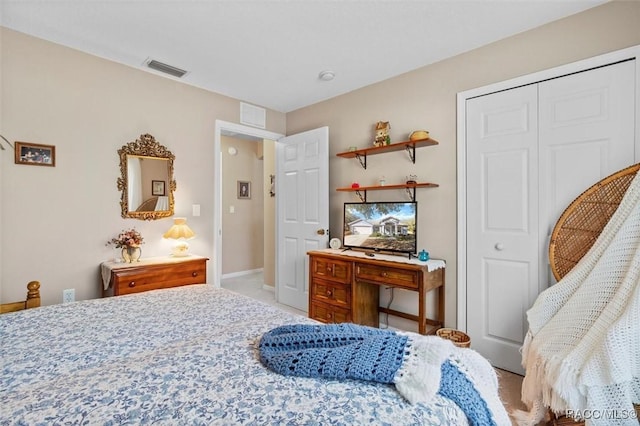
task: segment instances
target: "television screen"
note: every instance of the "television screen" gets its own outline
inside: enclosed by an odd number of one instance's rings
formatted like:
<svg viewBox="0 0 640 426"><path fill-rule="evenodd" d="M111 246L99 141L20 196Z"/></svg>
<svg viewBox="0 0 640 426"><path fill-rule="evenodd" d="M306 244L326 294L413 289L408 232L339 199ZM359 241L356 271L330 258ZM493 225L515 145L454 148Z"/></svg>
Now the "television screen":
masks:
<svg viewBox="0 0 640 426"><path fill-rule="evenodd" d="M417 253L417 202L365 202L363 203L344 203L344 210L343 245L347 248L369 249L379 251L398 252L412 254Z"/></svg>

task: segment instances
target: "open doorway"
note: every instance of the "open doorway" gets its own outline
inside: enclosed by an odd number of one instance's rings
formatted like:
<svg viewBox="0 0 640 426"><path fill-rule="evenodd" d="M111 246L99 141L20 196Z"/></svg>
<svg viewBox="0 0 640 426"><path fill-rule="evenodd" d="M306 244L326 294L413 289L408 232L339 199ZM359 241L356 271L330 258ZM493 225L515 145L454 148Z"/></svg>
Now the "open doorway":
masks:
<svg viewBox="0 0 640 426"><path fill-rule="evenodd" d="M275 294L275 198L269 188L270 177L275 174L274 141L241 134L230 134L226 131L221 137L222 196L221 275L221 286L231 288L236 287L240 292L247 291L255 292L258 297L265 291Z"/></svg>
<svg viewBox="0 0 640 426"><path fill-rule="evenodd" d="M215 163L218 167L217 181L214 187L214 203L215 207L214 224L214 260L212 264L214 281L213 285L227 288L285 309L294 309L277 304L275 290L276 274L275 270L276 256L276 213L275 198L270 195L275 189L272 185L271 175L275 175L275 141L284 136L272 132L232 123L216 120L214 152Z"/></svg>

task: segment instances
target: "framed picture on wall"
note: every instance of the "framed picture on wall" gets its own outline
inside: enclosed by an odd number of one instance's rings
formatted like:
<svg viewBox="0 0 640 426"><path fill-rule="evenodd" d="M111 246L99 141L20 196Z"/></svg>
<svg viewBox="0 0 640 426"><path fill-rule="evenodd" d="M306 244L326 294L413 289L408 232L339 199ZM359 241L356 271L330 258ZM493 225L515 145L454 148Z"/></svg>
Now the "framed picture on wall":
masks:
<svg viewBox="0 0 640 426"><path fill-rule="evenodd" d="M237 182L238 186L238 193L237 198L240 199L250 199L251 197L251 193L250 188L251 182L249 181L239 181Z"/></svg>
<svg viewBox="0 0 640 426"><path fill-rule="evenodd" d="M55 167L55 146L15 141L15 163L18 164L29 165L48 166Z"/></svg>
<svg viewBox="0 0 640 426"><path fill-rule="evenodd" d="M165 194L165 181L159 180L152 180L152 195L155 196L164 196Z"/></svg>

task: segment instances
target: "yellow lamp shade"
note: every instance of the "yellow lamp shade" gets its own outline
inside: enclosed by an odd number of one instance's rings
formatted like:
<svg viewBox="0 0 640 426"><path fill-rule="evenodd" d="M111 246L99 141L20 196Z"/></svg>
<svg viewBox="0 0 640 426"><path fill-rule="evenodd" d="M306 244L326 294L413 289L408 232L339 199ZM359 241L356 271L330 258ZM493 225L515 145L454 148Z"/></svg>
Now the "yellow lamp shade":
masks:
<svg viewBox="0 0 640 426"><path fill-rule="evenodd" d="M174 223L168 231L163 236L163 238L178 240L174 246L172 252L173 256L188 256L189 254L188 250L189 246L186 240L195 237L195 234L186 223L186 218L174 218Z"/></svg>

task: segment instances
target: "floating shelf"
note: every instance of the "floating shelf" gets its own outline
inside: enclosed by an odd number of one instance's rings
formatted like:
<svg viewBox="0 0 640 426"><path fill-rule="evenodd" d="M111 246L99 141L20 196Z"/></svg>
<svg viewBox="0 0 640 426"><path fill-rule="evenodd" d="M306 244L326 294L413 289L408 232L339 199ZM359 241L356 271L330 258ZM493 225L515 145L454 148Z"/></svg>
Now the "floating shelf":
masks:
<svg viewBox="0 0 640 426"><path fill-rule="evenodd" d="M355 192L360 198L362 202L366 202L366 195L367 191L389 190L400 189L405 189L412 201L415 201L415 192L416 188L432 188L439 187L439 185L434 183L424 183L408 184L403 184L389 185L379 186L361 186L357 188L348 187L338 188L335 190L345 192Z"/></svg>
<svg viewBox="0 0 640 426"><path fill-rule="evenodd" d="M352 151L341 152L337 154L338 157L347 158L357 158L364 169L367 169L367 156L402 150L406 150L412 162L415 164L415 148L419 147L430 146L440 144L436 140L429 138L425 139L410 141L406 141L394 143L377 147L372 147L360 149Z"/></svg>

